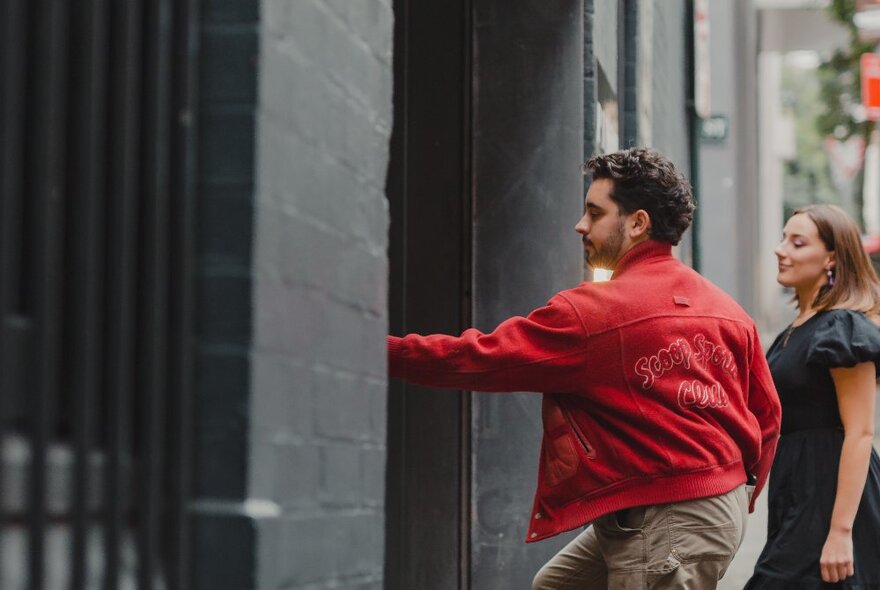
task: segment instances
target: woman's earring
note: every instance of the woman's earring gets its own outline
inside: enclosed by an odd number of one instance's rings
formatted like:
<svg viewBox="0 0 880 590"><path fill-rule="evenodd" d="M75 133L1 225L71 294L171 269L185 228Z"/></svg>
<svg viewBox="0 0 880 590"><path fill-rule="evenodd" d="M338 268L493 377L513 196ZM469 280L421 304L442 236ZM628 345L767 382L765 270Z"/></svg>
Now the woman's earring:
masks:
<svg viewBox="0 0 880 590"><path fill-rule="evenodd" d="M834 274L833 269L828 269L827 271L827 275L828 281L827 283L829 287L833 287L835 282L835 278Z"/></svg>

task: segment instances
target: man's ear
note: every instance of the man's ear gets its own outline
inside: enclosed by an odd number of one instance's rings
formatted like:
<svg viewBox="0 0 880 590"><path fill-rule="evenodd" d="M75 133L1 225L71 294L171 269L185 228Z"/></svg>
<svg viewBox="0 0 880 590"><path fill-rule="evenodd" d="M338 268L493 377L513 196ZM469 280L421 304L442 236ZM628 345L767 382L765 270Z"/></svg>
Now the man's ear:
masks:
<svg viewBox="0 0 880 590"><path fill-rule="evenodd" d="M631 239L639 239L643 237L648 237L650 231L651 223L649 214L643 209L639 209L630 215L627 224L627 231Z"/></svg>

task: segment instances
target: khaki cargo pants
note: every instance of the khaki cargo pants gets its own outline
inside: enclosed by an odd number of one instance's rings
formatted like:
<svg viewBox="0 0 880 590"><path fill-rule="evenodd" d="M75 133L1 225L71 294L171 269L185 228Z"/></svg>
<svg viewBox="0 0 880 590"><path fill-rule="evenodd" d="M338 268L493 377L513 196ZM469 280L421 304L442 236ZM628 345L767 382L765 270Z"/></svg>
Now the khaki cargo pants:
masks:
<svg viewBox="0 0 880 590"><path fill-rule="evenodd" d="M539 571L533 582L533 590L652 589L685 589L708 590L715 588L742 542L745 533L750 495L754 488L743 485L727 494L689 501L633 508L606 515L594 521L590 527L571 542Z"/></svg>

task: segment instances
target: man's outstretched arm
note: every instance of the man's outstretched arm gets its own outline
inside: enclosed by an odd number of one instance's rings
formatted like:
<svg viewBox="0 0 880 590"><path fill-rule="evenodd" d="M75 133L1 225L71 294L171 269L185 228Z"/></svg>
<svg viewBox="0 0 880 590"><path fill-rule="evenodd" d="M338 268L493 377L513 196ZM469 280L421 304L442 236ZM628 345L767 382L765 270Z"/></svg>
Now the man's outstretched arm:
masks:
<svg viewBox="0 0 880 590"><path fill-rule="evenodd" d="M578 390L582 383L587 355L585 330L573 307L563 296L557 295L545 306L524 317L509 318L489 334L473 329L466 330L460 336L411 334L403 337L388 336L389 374L424 386L486 391L532 391L569 392Z"/></svg>

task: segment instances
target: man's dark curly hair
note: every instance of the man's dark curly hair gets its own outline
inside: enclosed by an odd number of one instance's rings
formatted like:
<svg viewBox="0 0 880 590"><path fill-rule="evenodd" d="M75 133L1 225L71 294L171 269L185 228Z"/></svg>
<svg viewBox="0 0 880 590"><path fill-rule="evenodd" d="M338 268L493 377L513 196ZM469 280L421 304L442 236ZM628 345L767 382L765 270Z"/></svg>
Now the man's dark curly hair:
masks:
<svg viewBox="0 0 880 590"><path fill-rule="evenodd" d="M606 178L613 181L612 199L619 206L621 214L627 215L643 208L649 215L651 222L650 237L655 240L678 245L683 233L691 224L695 207L690 183L675 167L670 160L655 150L644 148L631 148L622 151L593 157L586 164L594 180Z"/></svg>

